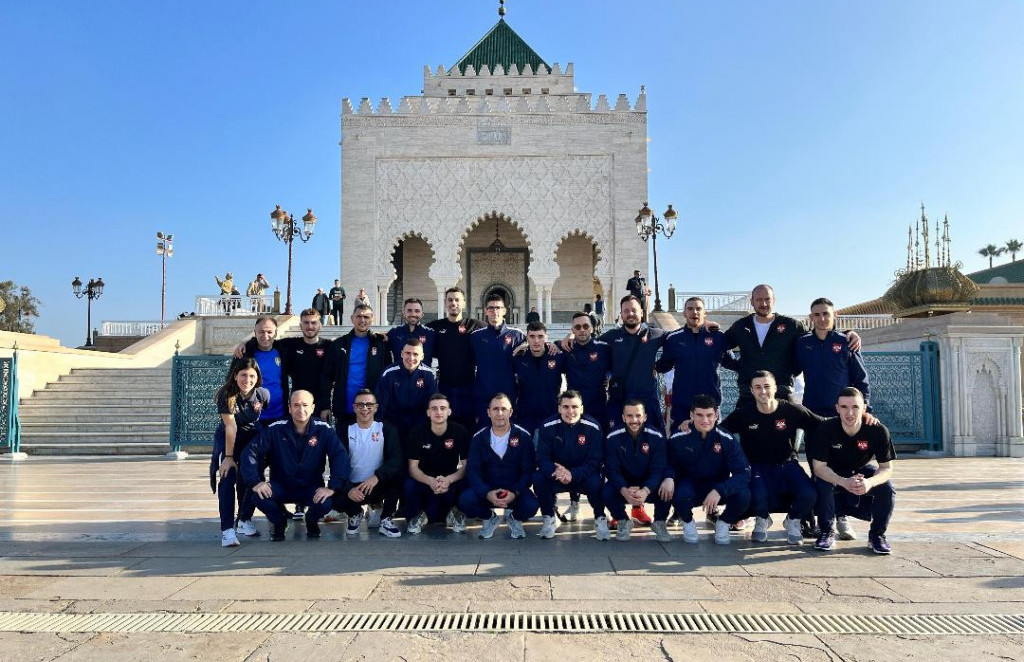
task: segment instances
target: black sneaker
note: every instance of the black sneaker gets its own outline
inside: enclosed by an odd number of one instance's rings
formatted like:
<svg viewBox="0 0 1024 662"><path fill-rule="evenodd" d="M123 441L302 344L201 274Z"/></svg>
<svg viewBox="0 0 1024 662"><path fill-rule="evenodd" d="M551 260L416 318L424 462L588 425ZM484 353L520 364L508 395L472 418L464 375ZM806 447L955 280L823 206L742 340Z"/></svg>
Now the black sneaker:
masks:
<svg viewBox="0 0 1024 662"><path fill-rule="evenodd" d="M271 542L277 542L284 541L285 539L286 521L284 521L279 524L274 524L272 529L271 536Z"/></svg>
<svg viewBox="0 0 1024 662"><path fill-rule="evenodd" d="M321 530L319 524L316 520L312 520L307 517L306 520L306 538L312 540L321 538Z"/></svg>
<svg viewBox="0 0 1024 662"><path fill-rule="evenodd" d="M870 535L868 544L871 550L876 554L887 555L891 554L891 548L886 539L885 535Z"/></svg>
<svg viewBox="0 0 1024 662"><path fill-rule="evenodd" d="M302 506L296 505L294 513L292 514L292 518L296 520L303 520L304 518L305 508Z"/></svg>
<svg viewBox="0 0 1024 662"><path fill-rule="evenodd" d="M820 529L814 520L815 519L801 520L801 532L804 539L818 539L821 535Z"/></svg>
<svg viewBox="0 0 1024 662"><path fill-rule="evenodd" d="M833 549L835 542L835 538L833 532L829 532L825 533L821 533L814 545L814 549L821 551L828 551Z"/></svg>

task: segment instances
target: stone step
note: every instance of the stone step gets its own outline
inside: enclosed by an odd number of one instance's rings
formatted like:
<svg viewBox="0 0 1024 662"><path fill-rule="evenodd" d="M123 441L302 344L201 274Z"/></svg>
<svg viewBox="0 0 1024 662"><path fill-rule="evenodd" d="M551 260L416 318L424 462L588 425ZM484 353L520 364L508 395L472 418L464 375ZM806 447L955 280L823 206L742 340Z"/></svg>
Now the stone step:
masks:
<svg viewBox="0 0 1024 662"><path fill-rule="evenodd" d="M128 383L118 380L107 382L74 383L54 382L48 383L44 389L34 392L58 392L75 394L80 393L100 394L113 393L138 393L142 392L169 393L171 389L171 381L149 381L133 383Z"/></svg>
<svg viewBox="0 0 1024 662"><path fill-rule="evenodd" d="M169 372L151 375L128 375L124 376L102 375L86 375L76 374L62 375L57 382L51 382L51 384L87 386L93 384L167 384L171 383L171 376Z"/></svg>
<svg viewBox="0 0 1024 662"><path fill-rule="evenodd" d="M145 406L157 408L169 408L171 397L170 388L166 393L158 394L139 394L131 393L101 394L97 392L80 393L48 390L35 391L28 401L22 400L22 403L31 403L52 404L72 401L76 404L97 406L116 405L128 405Z"/></svg>
<svg viewBox="0 0 1024 662"><path fill-rule="evenodd" d="M102 455L131 456L163 456L171 450L169 444L166 440L162 443L138 443L132 444L118 443L41 443L30 445L22 443L21 451L34 456L79 456Z"/></svg>
<svg viewBox="0 0 1024 662"><path fill-rule="evenodd" d="M61 377L63 379L84 379L88 380L99 379L147 378L169 378L171 374L171 368L169 366L160 368L134 369L97 369L93 368L85 369L74 369L68 374Z"/></svg>
<svg viewBox="0 0 1024 662"><path fill-rule="evenodd" d="M108 407L71 407L64 405L42 405L29 403L19 407L19 417L23 425L44 422L55 422L76 423L80 422L115 423L123 422L127 420L141 422L163 422L169 424L170 417L168 409L160 410L127 406L118 408Z"/></svg>
<svg viewBox="0 0 1024 662"><path fill-rule="evenodd" d="M26 433L37 434L51 434L56 433L73 435L74 434L95 432L126 433L161 433L169 436L170 428L170 420L154 421L142 421L132 420L81 422L29 420L22 419L22 436Z"/></svg>
<svg viewBox="0 0 1024 662"><path fill-rule="evenodd" d="M61 444L74 445L82 443L117 443L130 445L140 443L162 443L169 446L169 431L137 432L113 432L109 431L87 432L76 431L72 432L39 432L31 430L23 430L21 435L22 445L53 444Z"/></svg>

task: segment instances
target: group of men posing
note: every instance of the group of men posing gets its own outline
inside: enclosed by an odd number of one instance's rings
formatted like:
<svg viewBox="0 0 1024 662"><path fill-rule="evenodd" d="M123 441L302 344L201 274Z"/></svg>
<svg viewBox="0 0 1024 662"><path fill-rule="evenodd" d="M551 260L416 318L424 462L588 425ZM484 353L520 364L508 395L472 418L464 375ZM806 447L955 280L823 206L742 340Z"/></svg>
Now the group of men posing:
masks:
<svg viewBox="0 0 1024 662"><path fill-rule="evenodd" d="M811 304L812 329L774 312L774 291L760 284L750 296L755 312L723 331L706 321L703 301L695 296L685 302L686 326L670 333L646 325L638 298L629 294L620 301L620 326L596 338L587 312L574 315L571 335L557 344L549 343L543 323L531 322L525 334L504 324L505 304L499 295L485 301L486 325L466 317L464 292L452 287L445 294L446 317L422 326L422 303L414 298L404 302L404 323L385 334L372 333L373 309L359 304L352 312L353 331L331 342L319 338L320 317L314 310L301 313L302 337L276 340L273 318L258 319L255 339L237 351L255 356L272 398L263 411L267 425L246 451L240 474L273 526L272 540L284 539L288 503L304 506L307 537L319 537L319 520L335 510L348 516L348 533L358 533L366 505L371 505L369 526L390 537L398 537L399 501L410 533L417 533L429 522L445 522L456 531L465 531L466 517L483 519L480 537L491 538L499 522L495 510L504 508L511 537L524 538L523 522L542 511L541 537L552 538L561 520L577 518L579 494L586 494L594 511L596 537L606 540L617 523L617 539L627 540L634 526L625 509L655 505L651 527L658 541L669 541L667 522L671 507L682 524L684 542L698 541L692 510L700 506L715 525L715 541L724 545L741 520L754 516L753 540L766 541L772 512L786 512L784 526L789 543L802 542L801 521L818 514L817 549L832 549L836 526L841 539L855 536L844 516L870 520L869 544L876 553L890 553L885 535L895 496L890 480L895 456L887 429L868 414L869 389L856 334L836 333L832 303L822 298ZM719 425L719 365L738 371L741 396L735 410ZM655 373L673 371L671 425L665 429ZM806 433L813 480L797 461L798 429ZM804 373L806 408L788 401L795 375ZM560 519L555 508L556 494L568 491L571 505Z"/></svg>

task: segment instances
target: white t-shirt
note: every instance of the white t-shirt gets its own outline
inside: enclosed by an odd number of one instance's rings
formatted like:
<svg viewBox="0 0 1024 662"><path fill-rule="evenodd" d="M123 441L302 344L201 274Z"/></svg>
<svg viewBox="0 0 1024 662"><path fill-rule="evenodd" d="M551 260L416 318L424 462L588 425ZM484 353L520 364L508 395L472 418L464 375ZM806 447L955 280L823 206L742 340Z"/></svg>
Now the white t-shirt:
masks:
<svg viewBox="0 0 1024 662"><path fill-rule="evenodd" d="M348 440L351 469L349 479L354 483L360 483L368 479L383 463L384 444L383 423L374 421L369 428L362 428L357 424L350 425L348 431Z"/></svg>
<svg viewBox="0 0 1024 662"><path fill-rule="evenodd" d="M763 322L759 322L755 317L754 324L760 346L763 346L767 335L773 321Z"/></svg>
<svg viewBox="0 0 1024 662"><path fill-rule="evenodd" d="M509 438L510 438L511 428L504 435L499 437L494 434L493 429L490 432L490 445L493 451L501 458L503 458L507 450Z"/></svg>

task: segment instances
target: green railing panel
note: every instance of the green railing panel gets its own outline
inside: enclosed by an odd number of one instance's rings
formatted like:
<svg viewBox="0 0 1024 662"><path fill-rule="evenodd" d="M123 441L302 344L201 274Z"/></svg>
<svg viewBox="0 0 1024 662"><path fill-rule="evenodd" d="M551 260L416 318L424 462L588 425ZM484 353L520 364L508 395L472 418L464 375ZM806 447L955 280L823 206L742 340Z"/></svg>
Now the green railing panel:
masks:
<svg viewBox="0 0 1024 662"><path fill-rule="evenodd" d="M213 435L220 420L214 401L217 390L222 386L230 368L232 357L224 355L208 356L190 356L176 355L172 361L172 389L170 443L173 450L178 451L184 446L212 446Z"/></svg>
<svg viewBox="0 0 1024 662"><path fill-rule="evenodd" d="M12 357L6 357L0 358L0 446L8 446L13 453L20 452L20 423L18 415L18 388L17 365L17 350Z"/></svg>

